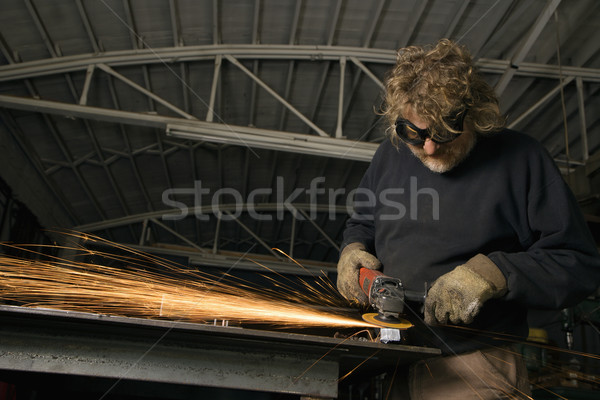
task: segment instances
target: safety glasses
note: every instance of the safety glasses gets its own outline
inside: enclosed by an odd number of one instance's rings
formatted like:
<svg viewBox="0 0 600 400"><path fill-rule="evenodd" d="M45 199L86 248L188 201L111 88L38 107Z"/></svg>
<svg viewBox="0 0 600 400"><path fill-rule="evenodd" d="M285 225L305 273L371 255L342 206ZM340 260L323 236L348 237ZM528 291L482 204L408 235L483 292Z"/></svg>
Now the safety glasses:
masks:
<svg viewBox="0 0 600 400"><path fill-rule="evenodd" d="M462 134L463 128L463 124L466 112L462 112L453 118L446 118L446 122L455 130L459 132L456 133L448 131L446 135L442 137L438 136L433 136L429 129L421 129L417 127L409 121L403 118L397 119L395 129L396 133L401 140L408 144L422 146L427 138L431 139L434 142L440 144L448 143L456 139Z"/></svg>

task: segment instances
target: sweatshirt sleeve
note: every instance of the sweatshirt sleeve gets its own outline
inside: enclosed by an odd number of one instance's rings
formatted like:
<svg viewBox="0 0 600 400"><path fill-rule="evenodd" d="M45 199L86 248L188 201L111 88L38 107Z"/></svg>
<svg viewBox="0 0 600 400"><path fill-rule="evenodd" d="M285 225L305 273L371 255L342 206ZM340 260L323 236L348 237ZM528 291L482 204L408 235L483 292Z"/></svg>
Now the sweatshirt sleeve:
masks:
<svg viewBox="0 0 600 400"><path fill-rule="evenodd" d="M374 220L376 201L375 190L376 180L376 172L382 153L383 145L378 148L375 154L357 189L353 192L353 211L346 224L346 228L343 234L343 241L341 247L341 251L347 245L354 242L362 243L370 253L375 254L375 227Z"/></svg>
<svg viewBox="0 0 600 400"><path fill-rule="evenodd" d="M523 303L530 307L555 309L573 306L595 291L600 284L600 258L597 247L588 228L575 197L548 156L543 163L542 173L532 175L533 189L527 194L527 206L528 236L525 251L515 253L501 252L493 252L487 256L497 265L506 277L509 291L505 299Z"/></svg>

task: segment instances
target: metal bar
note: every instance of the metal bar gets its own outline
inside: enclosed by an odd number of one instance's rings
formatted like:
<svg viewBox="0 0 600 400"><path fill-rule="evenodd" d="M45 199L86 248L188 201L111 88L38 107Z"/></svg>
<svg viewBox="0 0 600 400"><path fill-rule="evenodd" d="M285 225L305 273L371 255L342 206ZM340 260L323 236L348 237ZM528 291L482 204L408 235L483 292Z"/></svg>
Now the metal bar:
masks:
<svg viewBox="0 0 600 400"><path fill-rule="evenodd" d="M97 67L102 70L120 80L129 86L136 90L160 104L168 108L183 117L187 119L196 119L195 117L189 114L153 93L149 90L139 85L131 80L120 74L113 69L107 65L103 64L98 64Z"/></svg>
<svg viewBox="0 0 600 400"><path fill-rule="evenodd" d="M55 48L43 23L40 18L36 8L30 0L24 0L28 11L33 20L34 24L42 38L43 41L48 51L53 58L58 56Z"/></svg>
<svg viewBox="0 0 600 400"><path fill-rule="evenodd" d="M312 110L310 114L310 120L316 120L317 111L319 110L324 90L324 88L328 78L328 74L331 67L331 61L326 61L323 65L321 76L316 92L315 101L313 101L313 106ZM309 129L306 130L309 131Z"/></svg>
<svg viewBox="0 0 600 400"><path fill-rule="evenodd" d="M123 5L127 21L127 26L129 33L130 38L132 47L132 49L136 50L140 48L139 43L139 37L137 34L136 24L135 23L133 14L129 0L123 0Z"/></svg>
<svg viewBox="0 0 600 400"><path fill-rule="evenodd" d="M294 11L294 15L291 26L290 27L290 37L288 42L290 45L294 45L296 41L297 31L299 23L302 7L303 0L296 0L296 5Z"/></svg>
<svg viewBox="0 0 600 400"><path fill-rule="evenodd" d="M321 136L328 137L329 135L318 127L310 120L299 111L276 92L239 62L239 61L230 55L224 55L228 60L253 80L285 106L293 113L314 130Z"/></svg>
<svg viewBox="0 0 600 400"><path fill-rule="evenodd" d="M257 92L257 86L256 81L253 80L251 84L252 86L250 93L250 100L248 108L249 108L248 117L248 126L256 126L255 119L256 108ZM252 72L254 76L258 76L259 64L257 59L252 62L253 66L253 72Z"/></svg>
<svg viewBox="0 0 600 400"><path fill-rule="evenodd" d="M86 76L83 89L79 100L79 104L82 105L86 105L89 91L93 74L95 67L93 64L90 64L87 69Z"/></svg>
<svg viewBox="0 0 600 400"><path fill-rule="evenodd" d="M344 92L345 79L346 65L346 57L342 57L340 60L340 77L339 81L338 104L338 108L337 123L335 137L338 138L343 138L342 124L343 126Z"/></svg>
<svg viewBox="0 0 600 400"><path fill-rule="evenodd" d="M143 195L147 205L150 210L153 210L152 202L146 189L134 156L135 155L132 150L130 141L123 124L119 122L118 126L122 137L125 144L125 148L126 156L129 160L132 169L140 190ZM120 109L120 104L116 92L112 76L108 76L108 85L111 96L115 109Z"/></svg>
<svg viewBox="0 0 600 400"><path fill-rule="evenodd" d="M69 117L88 118L95 120L165 129L169 128L169 132L180 128L183 137L199 140L205 140L198 134L212 135L214 141L221 141L225 138L236 141L238 145L248 145L248 140L253 141L258 140L261 146L284 151L299 152L350 159L369 161L377 148L377 144L357 141L286 132L271 131L257 128L227 125L200 121L189 121L183 119L86 106L12 96L0 95L0 106L13 109L17 109L50 114L64 115Z"/></svg>
<svg viewBox="0 0 600 400"><path fill-rule="evenodd" d="M562 0L549 0L529 32L524 39L516 53L511 60L510 66L506 70L495 86L495 90L498 96L502 94L515 74L520 62L524 60L525 56L527 55L561 1Z"/></svg>
<svg viewBox="0 0 600 400"><path fill-rule="evenodd" d="M470 0L462 0L462 2L458 8L456 8L456 11L446 30L444 37L449 38L453 37L453 33L456 27L461 20L466 9L470 3Z"/></svg>
<svg viewBox="0 0 600 400"><path fill-rule="evenodd" d="M522 121L537 109L548 101L553 97L560 93L561 88L570 83L574 78L572 77L568 77L563 80L558 86L553 89L545 95L527 110L516 118L515 120L508 125L508 128L513 129L518 126L518 124Z"/></svg>
<svg viewBox="0 0 600 400"><path fill-rule="evenodd" d="M336 29L339 23L339 19L343 3L342 0L337 0L334 11L331 18L332 22L330 26L330 28L328 36L326 41L327 45L332 45L334 40L335 36Z"/></svg>
<svg viewBox="0 0 600 400"><path fill-rule="evenodd" d="M203 248L199 246L195 243L186 238L174 230L170 228L156 219L157 218L149 218L150 221L156 225L160 227L174 236L185 243L201 252L206 252L206 249Z"/></svg>
<svg viewBox="0 0 600 400"><path fill-rule="evenodd" d="M340 249L339 245L317 224L315 222L312 218L311 219L304 209L298 209L298 211L302 214L304 218L310 222L319 232L335 249L339 251Z"/></svg>
<svg viewBox="0 0 600 400"><path fill-rule="evenodd" d="M421 18L424 11L428 7L429 0L422 0L417 2L417 5L413 7L410 14L406 16L410 22L404 26L405 28L400 40L395 48L401 48L406 47L411 40L411 38Z"/></svg>
<svg viewBox="0 0 600 400"><path fill-rule="evenodd" d="M329 71L331 67L331 60L326 60L328 61L324 63L318 87L312 109L310 113L310 120L316 120L317 111L319 110L326 82L327 82ZM338 25L342 5L342 1L338 0L335 7L332 18L332 23L330 24L330 28L327 40L326 41L327 46L331 46L333 42L337 25ZM339 58L335 60L335 61L339 61Z"/></svg>
<svg viewBox="0 0 600 400"><path fill-rule="evenodd" d="M9 64L14 64L15 62L13 55L6 42L2 34L0 32L0 51L4 57L5 57Z"/></svg>
<svg viewBox="0 0 600 400"><path fill-rule="evenodd" d="M177 0L169 0L170 12L172 30L173 40L173 45L176 47L183 45L181 35L181 28L179 22L179 13L177 5Z"/></svg>
<svg viewBox="0 0 600 400"><path fill-rule="evenodd" d="M255 128L241 127L234 129L230 126L224 126L224 129L217 126L222 124L215 124L209 128L199 126L195 127L183 125L167 125L167 135L182 139L186 139L226 144L232 144L249 148L259 148L291 152L365 161L371 160L377 145L373 143L326 137L328 138L305 134L297 134L263 130Z"/></svg>
<svg viewBox="0 0 600 400"><path fill-rule="evenodd" d="M66 161L70 164L70 169L71 169L86 195L87 195L98 214L102 219L106 218L105 214L86 181L83 178L79 170L78 166L74 164L72 156L63 138L48 114L42 114L42 118L44 121L61 152ZM26 85L32 96L36 97L39 95L31 82L26 81ZM66 76L67 80L75 98L76 96L72 83L68 75Z"/></svg>
<svg viewBox="0 0 600 400"><path fill-rule="evenodd" d="M589 158L588 138L587 129L587 124L586 119L585 106L584 91L582 79L579 76L577 79L576 77L577 96L579 112L580 126L581 131L582 151L582 156L584 164Z"/></svg>
<svg viewBox="0 0 600 400"><path fill-rule="evenodd" d="M291 213L292 222L291 229L291 234L289 250L289 255L293 260L294 254L295 239L296 233L296 224L297 220L295 214L296 213Z"/></svg>
<svg viewBox="0 0 600 400"><path fill-rule="evenodd" d="M88 16L84 6L83 7L82 0L76 0L76 4L83 24L91 44L93 49L94 53L100 53L100 50Z"/></svg>
<svg viewBox="0 0 600 400"><path fill-rule="evenodd" d="M202 145L197 143L189 146L188 147L192 176L194 182L200 181L199 180L197 169L196 154L196 149ZM195 218L194 225L196 237L195 243L201 243L201 226L200 228L201 221Z"/></svg>
<svg viewBox="0 0 600 400"><path fill-rule="evenodd" d="M368 29L363 42L363 47L369 47L376 29L379 25L379 21L385 5L388 0L380 0L375 10L374 15L371 19L371 23Z"/></svg>
<svg viewBox="0 0 600 400"><path fill-rule="evenodd" d="M180 78L182 94L183 97L184 111L189 114L191 108L190 104L189 93L190 86L188 84L188 76L187 65L184 63L180 63L180 72L181 78Z"/></svg>
<svg viewBox="0 0 600 400"><path fill-rule="evenodd" d="M112 188L119 202L124 213L127 215L129 214L129 209L126 203L125 198L117 183L115 178L103 155L102 150L94 133L90 125L89 120L83 120L84 125L95 151L95 153L99 159L101 166L104 170Z"/></svg>
<svg viewBox="0 0 600 400"><path fill-rule="evenodd" d="M215 115L214 111L217 92L217 88L219 83L220 78L220 74L222 62L222 55L216 55L214 62L214 70L212 83L211 88L209 104L206 119L207 122L213 122L214 116Z"/></svg>
<svg viewBox="0 0 600 400"><path fill-rule="evenodd" d="M288 68L285 89L284 94L284 98L289 98L291 90L294 74L295 65L295 61L291 60L289 63ZM287 108L282 105L279 124L279 130L284 131L285 124L287 113Z"/></svg>
<svg viewBox="0 0 600 400"><path fill-rule="evenodd" d="M45 174L44 170L44 166L37 153L30 145L25 134L18 127L18 125L11 115L5 110L0 110L0 114L10 134L18 144L18 145L27 157L42 180L50 190L72 223L76 225L80 223L79 219L75 214L72 208L62 192L55 184L50 177Z"/></svg>
<svg viewBox="0 0 600 400"><path fill-rule="evenodd" d="M307 60L338 61L340 57L353 57L364 63L374 63L392 65L396 63L396 52L392 50L337 46L279 45L235 44L237 45L201 46L189 46L166 48L114 51L92 54L68 56L9 64L0 66L0 81L5 81L57 74L76 71L85 71L89 64L104 64L112 67L212 60L218 55L230 54L239 60L250 59ZM538 63L521 63L515 74L521 76L557 78L560 76L558 66ZM511 60L479 58L476 62L477 67L484 73L503 74L511 64ZM562 66L563 76L581 76L584 81L600 82L600 69L569 66Z"/></svg>
<svg viewBox="0 0 600 400"><path fill-rule="evenodd" d="M382 81L372 73L372 71L367 68L362 62L355 57L349 57L349 59L363 71L369 78L383 90L385 89L385 87Z"/></svg>
<svg viewBox="0 0 600 400"><path fill-rule="evenodd" d="M233 215L230 210L222 210L220 211L227 215L233 220L248 233L263 247L270 253L278 259L283 261L284 259L280 254L276 252L265 242L252 230L248 226L241 222L241 220Z"/></svg>
<svg viewBox="0 0 600 400"><path fill-rule="evenodd" d="M159 210L112 219L108 219L92 223L75 226L73 229L84 232L94 232L107 229L115 228L130 224L140 223L147 219L156 219L158 218L167 219L180 216L182 211L178 208L173 209ZM346 206L323 204L294 203L294 209L301 210L306 210L326 213L331 212L342 215L349 215ZM212 204L203 206L185 207L188 211L188 215L209 215L215 212ZM276 212L281 210L281 204L275 203L262 203L251 206L257 212ZM219 211L223 212L225 211L234 212L238 211L247 212L250 208L245 204L233 203L235 204L219 204Z"/></svg>
<svg viewBox="0 0 600 400"><path fill-rule="evenodd" d="M288 43L290 45L294 45L296 41L297 31L302 8L302 0L296 0L296 6L294 11L294 15L290 29L290 37ZM293 75L295 67L295 60L290 60L288 67L285 90L284 93L284 98L289 98L290 93L293 79ZM285 123L287 114L287 109L282 104L281 114L280 112L279 130L284 130Z"/></svg>
<svg viewBox="0 0 600 400"><path fill-rule="evenodd" d="M512 24L507 23L503 24L511 15L511 10L516 2L521 7L525 2L521 1L517 2L513 0L507 1L502 1L496 0L480 17L474 24L469 26L465 31L460 32L460 37L456 40L467 42L473 58L477 58L477 55L481 52L483 47L489 42L491 37L503 37L504 33L499 33L513 28ZM477 25L481 28L476 32L471 32ZM522 7L527 9L527 4ZM519 11L514 13L518 15ZM485 17L485 23L482 22Z"/></svg>
<svg viewBox="0 0 600 400"><path fill-rule="evenodd" d="M49 130L61 149L64 156L71 165L71 169L82 188L90 200L90 201L96 210L101 219L106 219L106 215L93 193L90 187L81 174L77 165L75 165L71 155L57 129L47 114L43 114L42 116Z"/></svg>
<svg viewBox="0 0 600 400"><path fill-rule="evenodd" d="M213 45L217 45L221 44L221 37L219 23L219 10L218 6L219 4L219 0L213 0L213 14L212 18L213 24Z"/></svg>
<svg viewBox="0 0 600 400"><path fill-rule="evenodd" d="M139 246L143 246L145 243L145 237L148 226L148 219L145 219L143 222L141 229L141 234L139 240Z"/></svg>
<svg viewBox="0 0 600 400"><path fill-rule="evenodd" d="M261 42L260 41L260 34L259 30L260 22L261 0L255 0L254 5L253 25L252 32L252 43L256 44Z"/></svg>
<svg viewBox="0 0 600 400"><path fill-rule="evenodd" d="M219 212L216 219L216 227L214 236L214 240L212 249L212 253L214 254L218 254L218 249L220 230L222 217L221 219L221 212Z"/></svg>

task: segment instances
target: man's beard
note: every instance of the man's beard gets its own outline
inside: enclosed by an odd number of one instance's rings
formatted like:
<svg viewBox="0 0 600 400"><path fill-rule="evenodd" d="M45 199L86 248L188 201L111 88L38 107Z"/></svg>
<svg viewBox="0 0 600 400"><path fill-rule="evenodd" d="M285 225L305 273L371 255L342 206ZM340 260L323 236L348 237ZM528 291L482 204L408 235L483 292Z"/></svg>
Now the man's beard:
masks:
<svg viewBox="0 0 600 400"><path fill-rule="evenodd" d="M436 152L435 156L430 156L426 154L422 147L408 145L409 148L416 157L420 159L425 166L432 171L438 173L444 173L449 171L462 162L469 154L475 145L477 139L475 134L466 131L463 135L469 135L466 137L461 137L450 143L442 145Z"/></svg>

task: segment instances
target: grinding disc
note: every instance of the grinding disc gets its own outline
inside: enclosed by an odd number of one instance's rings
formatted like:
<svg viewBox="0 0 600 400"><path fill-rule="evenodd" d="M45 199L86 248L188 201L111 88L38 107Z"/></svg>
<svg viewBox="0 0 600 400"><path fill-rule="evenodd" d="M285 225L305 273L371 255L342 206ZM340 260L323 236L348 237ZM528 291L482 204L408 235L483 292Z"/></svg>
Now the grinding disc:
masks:
<svg viewBox="0 0 600 400"><path fill-rule="evenodd" d="M391 318L383 319L379 314L375 313L367 313L362 315L362 319L367 322L377 325L385 327L401 329L407 329L413 326L413 324L407 320L400 318Z"/></svg>

